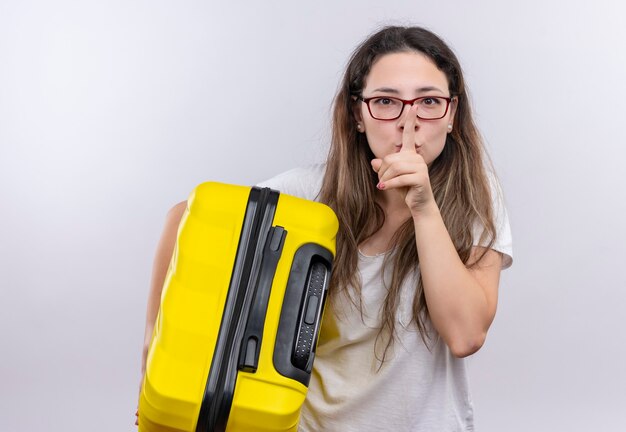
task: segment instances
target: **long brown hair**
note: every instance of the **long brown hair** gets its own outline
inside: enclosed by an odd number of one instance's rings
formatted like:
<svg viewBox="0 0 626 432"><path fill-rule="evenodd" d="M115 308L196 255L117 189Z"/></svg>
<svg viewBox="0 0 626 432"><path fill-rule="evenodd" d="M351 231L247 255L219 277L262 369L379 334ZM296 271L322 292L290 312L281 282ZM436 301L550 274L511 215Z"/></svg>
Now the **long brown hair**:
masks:
<svg viewBox="0 0 626 432"><path fill-rule="evenodd" d="M358 261L358 246L382 227L385 219L383 210L375 201L377 174L372 170L370 162L374 157L364 134L358 133L353 113L354 95L360 95L373 63L384 54L415 51L427 55L447 77L450 94L458 99L453 132L447 135L443 151L429 166L429 175L434 197L451 238L462 261L469 266L470 253L473 243L472 229L475 222L485 227L481 241L486 241L490 248L495 240L495 229L491 205L489 180L483 165L487 160L481 139L473 120L460 64L451 49L437 36L428 30L417 27L385 27L368 38L355 51L350 59L339 90L334 101L331 144L319 200L330 206L337 214L340 226L337 238L337 252L330 284L330 302L335 305L338 294L347 294L361 308L361 283L357 269ZM393 252L385 257L384 267L393 262L391 282L383 305L381 326L377 344L384 333L387 337L387 343L381 359L381 365L395 337L395 319L401 284L413 270L418 275L419 259L416 246L413 221L409 219L397 231L392 240ZM413 303L413 319L425 344L429 338L425 324L428 311L421 278L417 279Z"/></svg>

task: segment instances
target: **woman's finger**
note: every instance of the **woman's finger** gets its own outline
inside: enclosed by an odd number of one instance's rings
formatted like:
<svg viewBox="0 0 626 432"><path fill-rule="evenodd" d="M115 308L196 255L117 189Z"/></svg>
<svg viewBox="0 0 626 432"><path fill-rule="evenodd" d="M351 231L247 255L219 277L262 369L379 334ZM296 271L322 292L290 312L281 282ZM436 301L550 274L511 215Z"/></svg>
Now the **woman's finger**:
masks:
<svg viewBox="0 0 626 432"><path fill-rule="evenodd" d="M425 163L422 156L415 152L401 152L389 155L383 159L378 170L377 170L379 181L385 181L396 176L419 171L425 168Z"/></svg>
<svg viewBox="0 0 626 432"><path fill-rule="evenodd" d="M409 151L416 152L415 147L415 128L417 121L417 105L411 105L408 112L405 120L403 132L402 137L402 144L401 151Z"/></svg>

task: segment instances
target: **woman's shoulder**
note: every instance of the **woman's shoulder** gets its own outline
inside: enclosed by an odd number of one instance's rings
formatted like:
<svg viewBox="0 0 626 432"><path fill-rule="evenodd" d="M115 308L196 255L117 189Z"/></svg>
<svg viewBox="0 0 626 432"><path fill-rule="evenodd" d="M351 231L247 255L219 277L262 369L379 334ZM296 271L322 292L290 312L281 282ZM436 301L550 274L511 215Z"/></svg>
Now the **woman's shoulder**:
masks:
<svg viewBox="0 0 626 432"><path fill-rule="evenodd" d="M500 182L495 172L492 167L487 167L485 171L488 183L491 200L492 209L496 234L495 242L491 248L498 251L503 254L503 258L502 269L510 267L513 261L513 256L512 237L510 223L504 195ZM481 246L485 246L489 239L485 239L483 242L480 241L484 228L481 223L475 222L473 229L473 234L475 245Z"/></svg>
<svg viewBox="0 0 626 432"><path fill-rule="evenodd" d="M323 163L319 163L295 168L288 170L273 177L257 184L260 187L268 187L279 191L283 193L310 200L317 200L321 187L326 165Z"/></svg>

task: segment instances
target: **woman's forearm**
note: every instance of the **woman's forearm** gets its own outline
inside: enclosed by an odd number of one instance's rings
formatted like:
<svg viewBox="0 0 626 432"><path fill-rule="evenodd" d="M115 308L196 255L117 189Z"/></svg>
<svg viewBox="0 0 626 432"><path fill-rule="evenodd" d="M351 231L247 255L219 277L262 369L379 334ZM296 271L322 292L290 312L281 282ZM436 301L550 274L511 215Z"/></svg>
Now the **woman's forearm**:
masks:
<svg viewBox="0 0 626 432"><path fill-rule="evenodd" d="M454 355L461 358L477 351L483 344L489 327L495 314L495 301L492 287L484 287L460 259L436 205L434 204L413 216L417 249L420 263L420 272L431 321Z"/></svg>

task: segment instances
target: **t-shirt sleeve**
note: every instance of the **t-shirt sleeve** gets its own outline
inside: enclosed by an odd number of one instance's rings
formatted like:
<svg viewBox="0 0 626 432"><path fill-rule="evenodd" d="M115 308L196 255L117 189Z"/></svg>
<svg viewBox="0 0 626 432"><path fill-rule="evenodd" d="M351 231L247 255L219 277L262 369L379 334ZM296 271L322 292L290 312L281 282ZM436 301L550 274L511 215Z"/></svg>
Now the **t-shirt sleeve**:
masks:
<svg viewBox="0 0 626 432"><path fill-rule="evenodd" d="M305 167L295 168L280 174L267 180L258 183L257 186L262 187L267 187L277 190L282 193L313 201L318 201L325 169L325 164L318 164Z"/></svg>
<svg viewBox="0 0 626 432"><path fill-rule="evenodd" d="M513 261L512 238L508 215L504 202L502 190L495 176L492 172L488 172L490 188L496 233L496 239L491 248L503 254L502 269L505 269L511 266ZM484 226L479 222L475 222L473 229L473 233L474 245L481 246L487 246L490 239L486 238L483 242L479 241L484 230Z"/></svg>

